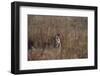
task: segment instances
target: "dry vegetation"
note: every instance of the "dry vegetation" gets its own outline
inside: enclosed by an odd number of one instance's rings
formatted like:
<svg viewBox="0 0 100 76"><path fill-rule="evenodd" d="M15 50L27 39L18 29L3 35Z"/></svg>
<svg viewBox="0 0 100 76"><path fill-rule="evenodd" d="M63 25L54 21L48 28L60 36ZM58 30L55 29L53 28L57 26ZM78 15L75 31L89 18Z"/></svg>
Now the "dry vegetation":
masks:
<svg viewBox="0 0 100 76"><path fill-rule="evenodd" d="M88 44L87 37L87 30L88 32L87 28L88 24L87 17L75 17L71 16L73 17L65 16L49 16L33 15L28 15L28 40L32 41L33 45L34 48L30 51L29 49L28 52L28 60L42 60L59 59L66 59L87 58L88 56L88 52L87 48ZM53 38L55 34L59 33L59 32L63 35L62 42L62 47L60 52L59 49L60 48L54 48L53 45L52 38ZM44 49L43 50L44 44L45 42L49 42L50 43L49 47L47 47Z"/></svg>

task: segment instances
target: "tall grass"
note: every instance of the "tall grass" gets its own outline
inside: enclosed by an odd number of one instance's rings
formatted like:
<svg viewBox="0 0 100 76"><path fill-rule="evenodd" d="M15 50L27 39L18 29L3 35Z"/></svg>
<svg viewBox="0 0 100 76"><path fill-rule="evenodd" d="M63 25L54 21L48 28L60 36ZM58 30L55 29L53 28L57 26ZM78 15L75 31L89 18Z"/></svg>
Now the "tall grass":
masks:
<svg viewBox="0 0 100 76"><path fill-rule="evenodd" d="M87 49L88 45L87 36L88 38L87 31L88 33L87 27L88 27L87 23L88 18L86 17L82 17L60 16L50 16L34 15L28 15L28 40L31 40L33 43L33 47L36 49L32 51L31 54L32 59L30 60L34 60L51 59L60 59L69 58L67 59L76 58L87 58L88 56L88 51ZM49 47L53 47L53 40L52 40L55 35L56 34L58 33L60 33L64 36L61 38L62 44L62 51L58 56L58 52L57 49L53 48L52 49ZM45 42L47 42L51 44L46 50L41 57L40 53L44 51L41 51L41 50L37 52L36 50L38 49L38 50L43 48Z"/></svg>

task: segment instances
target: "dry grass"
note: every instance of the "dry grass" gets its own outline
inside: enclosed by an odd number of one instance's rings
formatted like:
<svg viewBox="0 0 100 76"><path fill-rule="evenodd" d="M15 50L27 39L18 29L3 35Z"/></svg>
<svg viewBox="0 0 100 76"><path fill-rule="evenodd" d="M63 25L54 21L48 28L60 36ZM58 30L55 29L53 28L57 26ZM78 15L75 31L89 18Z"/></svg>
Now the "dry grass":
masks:
<svg viewBox="0 0 100 76"><path fill-rule="evenodd" d="M87 36L87 30L88 32L87 28L88 24L87 26L87 17L76 17L60 16L50 16L28 15L28 40L31 40L33 42L33 46L35 49L36 50L32 49L31 52L28 50L28 60L42 60L59 59L70 59L83 58L87 58L88 56L87 43L88 45ZM53 44L52 39L53 38L55 34L59 33L60 32L63 36L62 40L61 38L62 43L62 47L60 51L59 50L58 48L53 48ZM49 42L51 45L44 50L42 49L44 45L45 42Z"/></svg>
<svg viewBox="0 0 100 76"><path fill-rule="evenodd" d="M50 50L40 51L42 50L36 51L38 50L33 51L29 54L31 54L31 59L30 58L30 56L28 60L50 60L59 59L74 59L83 58L87 58L87 51L83 51L77 50L78 51L70 50L63 50L59 52L58 51L57 49L48 49Z"/></svg>

